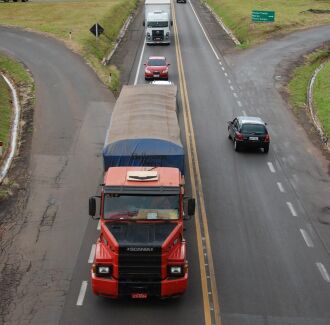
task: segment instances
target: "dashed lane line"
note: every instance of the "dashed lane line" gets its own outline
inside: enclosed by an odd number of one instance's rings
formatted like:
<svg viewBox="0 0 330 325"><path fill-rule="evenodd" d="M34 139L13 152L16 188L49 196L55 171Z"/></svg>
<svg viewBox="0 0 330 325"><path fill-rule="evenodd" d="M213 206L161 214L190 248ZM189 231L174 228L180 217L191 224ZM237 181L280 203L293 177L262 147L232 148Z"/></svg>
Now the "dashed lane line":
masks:
<svg viewBox="0 0 330 325"><path fill-rule="evenodd" d="M304 231L306 230L300 228L300 232L307 246L311 248L315 246L314 245L312 241L312 240L307 232L308 231Z"/></svg>
<svg viewBox="0 0 330 325"><path fill-rule="evenodd" d="M276 171L273 164L271 163L273 162L267 162L267 164L269 168L272 173L275 173Z"/></svg>
<svg viewBox="0 0 330 325"><path fill-rule="evenodd" d="M330 278L328 273L325 267L322 263L318 262L316 264L323 278L326 282L330 282Z"/></svg>
<svg viewBox="0 0 330 325"><path fill-rule="evenodd" d="M95 255L96 248L96 244L93 244L91 248L91 250L88 261L89 264L93 263Z"/></svg>
<svg viewBox="0 0 330 325"><path fill-rule="evenodd" d="M97 230L100 231L101 229L101 222L99 219L97 226Z"/></svg>
<svg viewBox="0 0 330 325"><path fill-rule="evenodd" d="M227 77L228 77L228 73L226 72L223 74Z"/></svg>
<svg viewBox="0 0 330 325"><path fill-rule="evenodd" d="M294 217L297 217L298 216L294 208L292 203L290 202L286 202L287 205L291 213Z"/></svg>
<svg viewBox="0 0 330 325"><path fill-rule="evenodd" d="M241 101L237 101L238 106L241 107L242 107L242 105ZM245 111L245 116L246 114L245 110L244 112L243 110L243 115Z"/></svg>
<svg viewBox="0 0 330 325"><path fill-rule="evenodd" d="M78 306L82 306L83 304L84 298L86 293L87 285L87 281L83 281L81 286L77 301L76 305Z"/></svg>
<svg viewBox="0 0 330 325"><path fill-rule="evenodd" d="M278 186L280 192L284 193L285 191L283 186L281 182L277 182L277 186Z"/></svg>
<svg viewBox="0 0 330 325"><path fill-rule="evenodd" d="M234 88L231 84L230 88L233 92Z"/></svg>
<svg viewBox="0 0 330 325"><path fill-rule="evenodd" d="M242 110L242 114L245 116L247 116L247 112L246 114L245 110Z"/></svg>
<svg viewBox="0 0 330 325"><path fill-rule="evenodd" d="M233 95L236 99L238 97L237 93L234 92Z"/></svg>

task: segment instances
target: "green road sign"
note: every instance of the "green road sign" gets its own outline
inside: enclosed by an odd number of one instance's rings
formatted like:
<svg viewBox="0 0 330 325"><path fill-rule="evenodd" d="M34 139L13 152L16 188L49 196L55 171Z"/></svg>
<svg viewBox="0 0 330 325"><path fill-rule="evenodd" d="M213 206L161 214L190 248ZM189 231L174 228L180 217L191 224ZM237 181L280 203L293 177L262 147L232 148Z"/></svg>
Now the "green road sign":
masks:
<svg viewBox="0 0 330 325"><path fill-rule="evenodd" d="M274 22L275 20L275 11L264 11L252 10L251 19L252 17L252 22Z"/></svg>

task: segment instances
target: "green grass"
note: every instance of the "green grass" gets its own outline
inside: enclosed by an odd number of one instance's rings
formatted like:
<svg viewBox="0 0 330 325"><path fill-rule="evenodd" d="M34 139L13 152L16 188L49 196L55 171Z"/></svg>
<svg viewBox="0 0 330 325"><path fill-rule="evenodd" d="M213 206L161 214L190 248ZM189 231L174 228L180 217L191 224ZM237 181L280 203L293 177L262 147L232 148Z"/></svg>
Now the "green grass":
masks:
<svg viewBox="0 0 330 325"><path fill-rule="evenodd" d="M80 53L91 65L98 74L100 78L114 90L118 90L119 86L117 82L117 78L112 78L111 84L109 84L109 73L116 76L119 72L113 67L103 66L101 63L102 58L111 51L120 29L127 18L137 4L138 0L102 0L96 1L78 0L76 1L51 1L19 3L2 3L0 13L0 22L4 25L18 26L49 34L65 41L74 50ZM104 35L101 35L97 43L95 38L89 31L90 27L97 22L105 29ZM71 31L72 39L68 38Z"/></svg>
<svg viewBox="0 0 330 325"><path fill-rule="evenodd" d="M0 139L3 143L3 153L5 152L8 147L9 137L11 122L11 112L12 114L11 105L11 97L10 90L2 76L0 78ZM0 159L1 161L1 156Z"/></svg>
<svg viewBox="0 0 330 325"><path fill-rule="evenodd" d="M330 77L329 79L330 73L330 62L327 62L324 67L319 73L316 79L314 86L314 91L313 96L316 113L327 135L330 136Z"/></svg>
<svg viewBox="0 0 330 325"><path fill-rule="evenodd" d="M293 73L293 76L288 86L290 97L289 101L294 110L297 111L306 107L307 103L307 90L309 82L315 70L329 55L328 51L321 50L313 53L309 55L305 58L304 64L296 68Z"/></svg>
<svg viewBox="0 0 330 325"><path fill-rule="evenodd" d="M274 34L285 33L294 30L323 24L330 23L330 14L314 14L305 11L309 9L313 9L330 10L330 0L238 0L205 0L223 20L226 25L231 29L242 44L243 48L265 40ZM275 23L251 23L251 12L253 9L258 10L275 10Z"/></svg>
<svg viewBox="0 0 330 325"><path fill-rule="evenodd" d="M9 88L7 84L1 76L0 81L0 141L3 141L4 145L4 150L8 149L8 144L9 140L11 123L12 112L11 93ZM25 69L21 64L5 56L0 54L0 71L11 78L16 84L32 84L32 80L30 76Z"/></svg>

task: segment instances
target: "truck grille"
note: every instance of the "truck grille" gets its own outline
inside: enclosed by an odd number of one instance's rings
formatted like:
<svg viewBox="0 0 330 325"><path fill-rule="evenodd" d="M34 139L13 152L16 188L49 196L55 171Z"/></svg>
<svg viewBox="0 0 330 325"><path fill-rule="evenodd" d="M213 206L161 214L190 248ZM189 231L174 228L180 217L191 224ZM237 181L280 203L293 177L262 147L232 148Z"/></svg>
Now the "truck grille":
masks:
<svg viewBox="0 0 330 325"><path fill-rule="evenodd" d="M161 248L150 248L154 251L143 251L142 247L141 251L135 250L130 251L128 247L120 247L119 254L119 280L148 281L161 281Z"/></svg>
<svg viewBox="0 0 330 325"><path fill-rule="evenodd" d="M162 30L152 30L152 40L155 41L163 41L164 39L164 31Z"/></svg>

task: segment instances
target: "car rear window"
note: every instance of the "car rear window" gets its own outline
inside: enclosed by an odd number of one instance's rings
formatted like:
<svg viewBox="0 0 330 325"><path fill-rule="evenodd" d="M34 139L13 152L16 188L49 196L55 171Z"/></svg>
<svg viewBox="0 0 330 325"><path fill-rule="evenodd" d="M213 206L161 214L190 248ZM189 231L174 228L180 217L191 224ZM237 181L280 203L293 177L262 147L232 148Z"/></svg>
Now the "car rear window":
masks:
<svg viewBox="0 0 330 325"><path fill-rule="evenodd" d="M242 124L241 131L243 133L250 133L259 134L263 134L267 133L266 129L263 125L257 124L244 124L243 126Z"/></svg>
<svg viewBox="0 0 330 325"><path fill-rule="evenodd" d="M148 66L164 66L166 65L165 60L161 59L151 59L149 60L148 61Z"/></svg>

